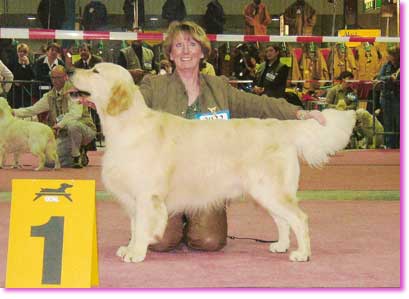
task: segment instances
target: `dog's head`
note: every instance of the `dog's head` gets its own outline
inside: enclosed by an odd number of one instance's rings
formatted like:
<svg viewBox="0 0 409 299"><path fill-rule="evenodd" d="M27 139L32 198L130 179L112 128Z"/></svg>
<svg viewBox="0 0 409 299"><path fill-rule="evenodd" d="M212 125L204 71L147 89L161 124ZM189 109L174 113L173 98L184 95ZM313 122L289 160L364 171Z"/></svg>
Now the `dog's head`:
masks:
<svg viewBox="0 0 409 299"><path fill-rule="evenodd" d="M356 110L356 123L357 127L368 127L371 125L372 121L371 122L372 116L367 110L360 108Z"/></svg>
<svg viewBox="0 0 409 299"><path fill-rule="evenodd" d="M134 100L134 95L135 87L133 79L128 70L118 65L110 63L100 63L90 70L77 69L71 79L75 89L71 91L71 96L74 98L78 98L84 101L89 101L94 103L99 113L115 116L128 109Z"/></svg>
<svg viewBox="0 0 409 299"><path fill-rule="evenodd" d="M12 109L9 105L6 99L2 97L0 97L0 120L5 118L7 117L11 117L12 115Z"/></svg>
<svg viewBox="0 0 409 299"><path fill-rule="evenodd" d="M73 187L73 185L65 183L63 183L59 186L63 188L68 188Z"/></svg>

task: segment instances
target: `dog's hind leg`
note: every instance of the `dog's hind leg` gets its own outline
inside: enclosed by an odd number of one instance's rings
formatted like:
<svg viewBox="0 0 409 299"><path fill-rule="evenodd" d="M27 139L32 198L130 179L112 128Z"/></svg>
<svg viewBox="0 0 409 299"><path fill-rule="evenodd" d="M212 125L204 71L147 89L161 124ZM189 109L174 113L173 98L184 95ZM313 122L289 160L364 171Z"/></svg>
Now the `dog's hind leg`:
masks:
<svg viewBox="0 0 409 299"><path fill-rule="evenodd" d="M47 161L53 161L54 163L54 169L58 169L61 168L61 167L58 155L54 149L54 151L50 151L47 147L46 156Z"/></svg>
<svg viewBox="0 0 409 299"><path fill-rule="evenodd" d="M43 169L46 161L46 156L43 152L40 152L36 153L32 153L35 154L37 156L38 160L38 167L34 169L37 170L35 171L41 170Z"/></svg>
<svg viewBox="0 0 409 299"><path fill-rule="evenodd" d="M265 208L266 208L270 215L273 215L277 222L279 233L280 234L278 243L272 243L270 246L270 251L277 252L282 252L289 244L289 232L288 225L294 231L298 245L298 249L290 253L290 261L308 261L311 255L310 242L308 224L308 217L298 206L296 199L289 196L283 196L279 197L275 200L272 200L272 196L278 196L271 192L262 194L254 194L254 198Z"/></svg>
<svg viewBox="0 0 409 299"><path fill-rule="evenodd" d="M140 196L136 201L131 216L131 239L128 246L123 246L118 249L117 254L118 256L122 257L125 262L140 262L144 260L146 255L148 246L159 241L161 238L166 228L168 216L167 210L163 200L159 196L153 195L148 196Z"/></svg>
<svg viewBox="0 0 409 299"><path fill-rule="evenodd" d="M54 169L58 169L61 168L60 162L59 159L57 152L57 148L55 140L49 140L47 145L46 148L46 155L47 161L53 161L54 163Z"/></svg>
<svg viewBox="0 0 409 299"><path fill-rule="evenodd" d="M287 221L280 217L276 215L272 214L271 216L273 217L277 225L278 231L278 236L279 238L277 243L271 243L270 246L269 250L272 252L282 253L286 252L289 248L290 244L290 227Z"/></svg>

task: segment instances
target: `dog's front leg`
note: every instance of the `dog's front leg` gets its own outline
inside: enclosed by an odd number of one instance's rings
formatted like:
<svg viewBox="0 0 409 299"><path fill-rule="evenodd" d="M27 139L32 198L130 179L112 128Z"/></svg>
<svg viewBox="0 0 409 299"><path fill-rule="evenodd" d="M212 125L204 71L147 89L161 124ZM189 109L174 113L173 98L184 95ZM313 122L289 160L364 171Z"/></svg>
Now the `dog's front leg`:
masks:
<svg viewBox="0 0 409 299"><path fill-rule="evenodd" d="M14 152L13 156L14 160L13 166L11 167L16 168L21 168L21 165L20 167L19 162L20 152L16 151L18 152Z"/></svg>
<svg viewBox="0 0 409 299"><path fill-rule="evenodd" d="M133 213L131 213L131 239L128 245L119 248L117 252L118 256L122 257L125 262L139 262L144 260L147 252L148 245L154 243L161 238L166 227L168 214L163 200L159 196L153 195L146 196L141 196L137 199L133 208Z"/></svg>
<svg viewBox="0 0 409 299"><path fill-rule="evenodd" d="M138 233L138 229L137 229L139 225L137 220L136 215L131 215L131 238L127 246L122 246L118 249L116 254L120 257L126 262L140 262L144 260L146 255L148 244L143 237L143 233Z"/></svg>

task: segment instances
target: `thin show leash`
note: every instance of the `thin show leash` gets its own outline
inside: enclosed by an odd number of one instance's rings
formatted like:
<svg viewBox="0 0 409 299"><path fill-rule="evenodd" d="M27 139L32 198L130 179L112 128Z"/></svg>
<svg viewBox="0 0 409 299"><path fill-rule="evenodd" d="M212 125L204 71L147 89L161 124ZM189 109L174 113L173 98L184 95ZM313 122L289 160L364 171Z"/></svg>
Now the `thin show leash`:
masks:
<svg viewBox="0 0 409 299"><path fill-rule="evenodd" d="M227 236L227 238L234 240L251 240L256 242L265 243L275 243L279 241L275 240L267 240L252 238L243 237Z"/></svg>

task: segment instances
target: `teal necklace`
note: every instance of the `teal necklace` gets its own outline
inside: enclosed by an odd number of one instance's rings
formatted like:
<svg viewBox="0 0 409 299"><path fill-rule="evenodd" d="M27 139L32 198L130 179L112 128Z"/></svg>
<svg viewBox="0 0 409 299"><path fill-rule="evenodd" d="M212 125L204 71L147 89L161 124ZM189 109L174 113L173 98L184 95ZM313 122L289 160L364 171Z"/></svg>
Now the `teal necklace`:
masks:
<svg viewBox="0 0 409 299"><path fill-rule="evenodd" d="M185 114L185 118L190 119L194 119L196 114L200 112L201 112L198 98L193 104L187 107Z"/></svg>

